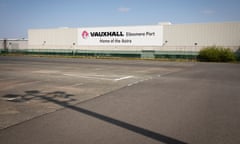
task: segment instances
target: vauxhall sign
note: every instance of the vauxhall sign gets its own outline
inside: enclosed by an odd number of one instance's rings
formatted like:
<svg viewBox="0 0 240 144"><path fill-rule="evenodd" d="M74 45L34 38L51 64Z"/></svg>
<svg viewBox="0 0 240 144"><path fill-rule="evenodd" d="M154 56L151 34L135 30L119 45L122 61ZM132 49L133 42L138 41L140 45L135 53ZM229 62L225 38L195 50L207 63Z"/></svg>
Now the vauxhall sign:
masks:
<svg viewBox="0 0 240 144"><path fill-rule="evenodd" d="M130 27L115 27L95 28L79 28L78 31L78 45L89 46L95 46L100 45L100 46L104 45L115 46L122 46L120 45L127 46L161 46L162 44L162 26L135 26Z"/></svg>
<svg viewBox="0 0 240 144"><path fill-rule="evenodd" d="M123 32L90 32L90 36L93 37L114 37L112 36L117 37L123 37L123 35L124 37ZM84 30L82 33L82 38L85 39L89 37L89 33L88 32Z"/></svg>
<svg viewBox="0 0 240 144"><path fill-rule="evenodd" d="M112 38L112 36L117 37L123 37L124 36L122 31L119 32L119 31L115 32L91 32L90 31L91 37L107 37L111 36Z"/></svg>

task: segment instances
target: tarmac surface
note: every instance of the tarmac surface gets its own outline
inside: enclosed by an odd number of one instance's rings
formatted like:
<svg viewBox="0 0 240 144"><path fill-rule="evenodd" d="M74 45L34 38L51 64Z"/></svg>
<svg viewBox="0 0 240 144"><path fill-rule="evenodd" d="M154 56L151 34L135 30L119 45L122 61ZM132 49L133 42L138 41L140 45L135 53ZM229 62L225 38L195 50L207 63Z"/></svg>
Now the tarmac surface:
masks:
<svg viewBox="0 0 240 144"><path fill-rule="evenodd" d="M201 63L191 62L173 62L121 60L79 59L53 58L21 57L0 57L0 143L7 144L65 144L84 143L88 144L97 143L103 144L122 143L148 143L182 144L186 143L193 144L236 144L240 143L240 70L240 64Z"/></svg>

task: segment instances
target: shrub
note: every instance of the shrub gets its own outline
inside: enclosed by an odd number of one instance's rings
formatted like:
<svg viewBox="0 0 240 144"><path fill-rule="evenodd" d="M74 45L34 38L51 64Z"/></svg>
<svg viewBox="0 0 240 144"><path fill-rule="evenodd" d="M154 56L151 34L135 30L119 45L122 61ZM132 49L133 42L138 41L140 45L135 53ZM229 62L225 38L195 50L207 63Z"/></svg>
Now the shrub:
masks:
<svg viewBox="0 0 240 144"><path fill-rule="evenodd" d="M228 48L219 47L215 46L210 46L212 47L207 47L201 50L198 57L200 61L215 62L231 62L236 60L236 56L232 50Z"/></svg>
<svg viewBox="0 0 240 144"><path fill-rule="evenodd" d="M240 45L238 49L236 52L237 60L240 61Z"/></svg>

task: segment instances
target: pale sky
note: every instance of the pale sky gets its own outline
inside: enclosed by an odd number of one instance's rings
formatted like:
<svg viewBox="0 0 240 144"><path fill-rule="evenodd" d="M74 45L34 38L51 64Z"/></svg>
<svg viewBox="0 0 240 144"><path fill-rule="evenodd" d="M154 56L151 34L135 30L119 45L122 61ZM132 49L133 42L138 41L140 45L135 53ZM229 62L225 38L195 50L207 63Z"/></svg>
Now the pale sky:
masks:
<svg viewBox="0 0 240 144"><path fill-rule="evenodd" d="M240 0L0 0L0 39L5 38L27 38L27 29L44 28L73 27L73 28L80 27L118 26L145 25L154 25L160 22L170 22L174 24L220 22L229 22L240 21L240 13L239 9L240 5Z"/></svg>

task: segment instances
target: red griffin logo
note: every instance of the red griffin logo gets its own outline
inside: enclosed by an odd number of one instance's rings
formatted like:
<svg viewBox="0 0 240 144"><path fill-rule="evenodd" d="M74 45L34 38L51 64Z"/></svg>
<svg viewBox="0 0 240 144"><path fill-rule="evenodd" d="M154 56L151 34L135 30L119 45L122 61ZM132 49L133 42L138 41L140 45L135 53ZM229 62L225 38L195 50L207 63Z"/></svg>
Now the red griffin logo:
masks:
<svg viewBox="0 0 240 144"><path fill-rule="evenodd" d="M88 32L84 30L82 33L82 37L83 39L87 39L89 37L89 33Z"/></svg>

